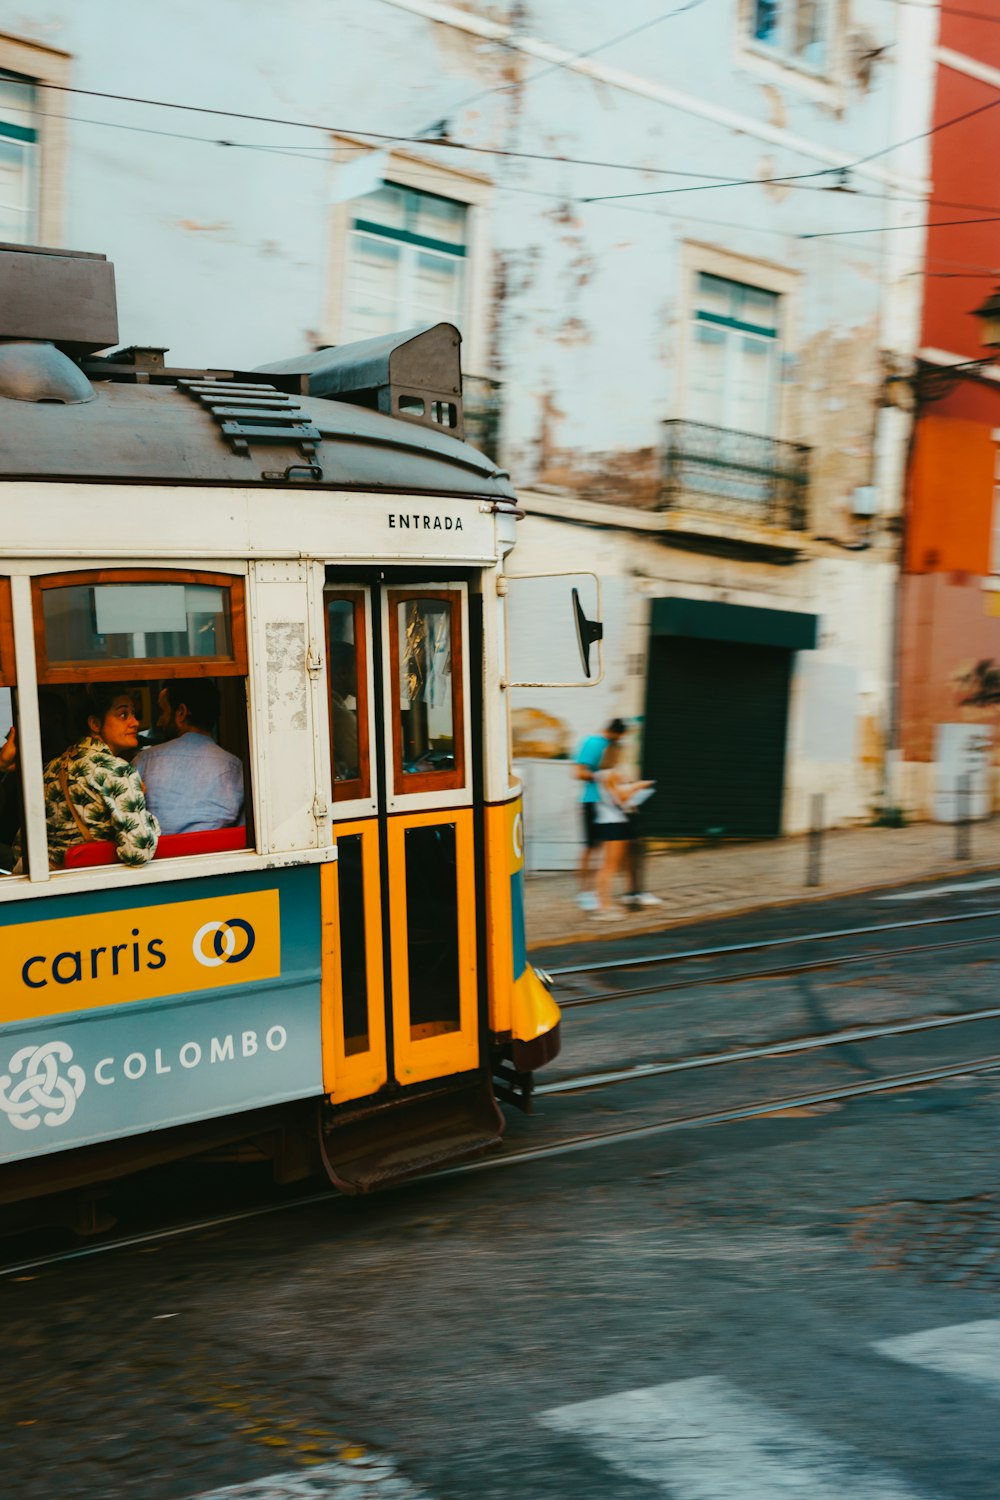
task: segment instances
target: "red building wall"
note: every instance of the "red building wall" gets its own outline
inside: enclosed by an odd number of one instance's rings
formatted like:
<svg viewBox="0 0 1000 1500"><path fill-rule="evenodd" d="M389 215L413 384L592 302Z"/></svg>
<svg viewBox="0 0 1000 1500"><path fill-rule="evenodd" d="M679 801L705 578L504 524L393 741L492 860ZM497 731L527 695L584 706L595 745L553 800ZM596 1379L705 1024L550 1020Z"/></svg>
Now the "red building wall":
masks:
<svg viewBox="0 0 1000 1500"><path fill-rule="evenodd" d="M998 445L993 433L1000 433L1000 387L966 375L950 384L926 378L921 384L909 470L900 621L900 726L905 760L931 760L938 723L973 722L995 726L1000 720L1000 593L990 588ZM1000 87L948 66L943 58L937 70L933 126L930 171L933 188L927 219L936 226L928 229L921 346L960 361L982 358L981 325L972 312L1000 280L1000 105ZM1000 26L941 11L940 47L1000 70ZM971 117L953 126L945 123L968 112Z"/></svg>

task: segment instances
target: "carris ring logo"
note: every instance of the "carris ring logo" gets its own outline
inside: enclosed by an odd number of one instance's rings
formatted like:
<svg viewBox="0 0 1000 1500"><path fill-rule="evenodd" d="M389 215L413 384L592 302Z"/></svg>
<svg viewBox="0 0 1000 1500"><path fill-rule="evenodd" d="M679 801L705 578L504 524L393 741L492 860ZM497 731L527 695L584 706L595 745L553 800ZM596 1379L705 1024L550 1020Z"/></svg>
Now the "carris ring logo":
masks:
<svg viewBox="0 0 1000 1500"><path fill-rule="evenodd" d="M43 1120L47 1126L62 1125L69 1120L84 1089L86 1080L83 1068L72 1063L73 1050L66 1042L51 1041L38 1045L28 1045L15 1052L9 1063L10 1074L0 1075L0 1107L6 1114L15 1128L25 1131L34 1129ZM25 1076L15 1083L12 1076L23 1072ZM63 1063L68 1064L64 1076L59 1067Z"/></svg>
<svg viewBox="0 0 1000 1500"><path fill-rule="evenodd" d="M201 926L195 934L192 944L193 955L200 965L214 968L226 963L237 964L248 958L254 948L256 937L253 927L246 921L240 918L231 918L224 921L210 921ZM242 934L242 943L237 951L238 942L237 931Z"/></svg>

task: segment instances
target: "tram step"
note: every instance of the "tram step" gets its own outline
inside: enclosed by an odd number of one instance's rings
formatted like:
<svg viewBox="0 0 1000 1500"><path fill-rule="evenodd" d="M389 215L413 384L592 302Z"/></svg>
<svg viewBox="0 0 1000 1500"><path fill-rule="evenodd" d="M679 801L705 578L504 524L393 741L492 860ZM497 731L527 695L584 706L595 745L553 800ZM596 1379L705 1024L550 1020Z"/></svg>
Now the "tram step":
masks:
<svg viewBox="0 0 1000 1500"><path fill-rule="evenodd" d="M505 1123L488 1079L482 1078L471 1084L421 1095L359 1113L323 1120L320 1132L320 1146L326 1172L334 1185L349 1195L374 1191L490 1149L499 1144Z"/></svg>

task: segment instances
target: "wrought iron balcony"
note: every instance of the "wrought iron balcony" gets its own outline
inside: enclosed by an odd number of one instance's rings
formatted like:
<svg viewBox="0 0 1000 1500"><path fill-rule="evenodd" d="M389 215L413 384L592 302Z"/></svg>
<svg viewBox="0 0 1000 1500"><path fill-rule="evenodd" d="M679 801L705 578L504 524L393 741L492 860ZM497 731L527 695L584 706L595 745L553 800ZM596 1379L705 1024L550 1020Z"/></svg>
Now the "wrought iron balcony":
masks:
<svg viewBox="0 0 1000 1500"><path fill-rule="evenodd" d="M666 436L663 483L663 506L736 519L786 530L803 530L807 523L810 449L806 446L784 442L767 437L678 420L664 422Z"/></svg>

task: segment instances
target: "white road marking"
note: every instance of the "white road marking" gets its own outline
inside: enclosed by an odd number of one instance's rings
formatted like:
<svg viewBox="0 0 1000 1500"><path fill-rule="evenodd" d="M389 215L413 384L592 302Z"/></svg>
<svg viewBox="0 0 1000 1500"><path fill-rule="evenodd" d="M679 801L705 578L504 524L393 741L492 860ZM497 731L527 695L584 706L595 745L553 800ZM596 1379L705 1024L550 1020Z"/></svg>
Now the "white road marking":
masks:
<svg viewBox="0 0 1000 1500"><path fill-rule="evenodd" d="M407 1480L391 1460L383 1456L366 1458L359 1460L342 1460L286 1472L192 1496L189 1500L354 1500L363 1495L366 1500L430 1500L428 1493Z"/></svg>
<svg viewBox="0 0 1000 1500"><path fill-rule="evenodd" d="M964 1380L986 1389L991 1395L1000 1396L1000 1320L990 1319L936 1328L875 1343L872 1347L890 1358Z"/></svg>
<svg viewBox="0 0 1000 1500"><path fill-rule="evenodd" d="M980 880L975 880L889 894L875 897L876 901L884 902L891 901L918 901L926 898L971 892L978 890L991 889L1000 886L1000 878L987 878Z"/></svg>
<svg viewBox="0 0 1000 1500"><path fill-rule="evenodd" d="M658 1488L672 1500L776 1500L780 1497L799 1497L803 1500L916 1500L916 1493L889 1470L747 1394L720 1377L703 1377L629 1391L544 1412L539 1420L548 1427L578 1438L609 1466Z"/></svg>

